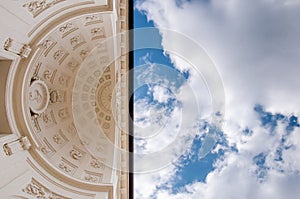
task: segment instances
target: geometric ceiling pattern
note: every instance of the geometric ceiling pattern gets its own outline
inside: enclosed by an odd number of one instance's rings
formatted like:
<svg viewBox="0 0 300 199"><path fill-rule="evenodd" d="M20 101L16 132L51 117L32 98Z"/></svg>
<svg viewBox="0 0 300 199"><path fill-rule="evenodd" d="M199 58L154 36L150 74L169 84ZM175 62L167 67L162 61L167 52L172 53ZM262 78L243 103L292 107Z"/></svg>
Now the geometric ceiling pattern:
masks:
<svg viewBox="0 0 300 199"><path fill-rule="evenodd" d="M1 17L0 24L4 29L0 31L0 42L2 46L0 50L0 60L8 60L0 63L0 68L4 62L9 64L4 87L1 91L4 95L6 114L9 131L0 138L3 149L0 154L1 164L1 175L5 177L0 182L0 196L9 196L9 198L24 198L67 199L71 198L90 199L128 198L129 167L128 150L128 80L126 74L128 70L128 58L126 53L128 49L128 39L124 32L128 29L127 22L128 18L127 13L128 0L23 0L21 1L10 1L0 4ZM84 124L95 124L97 131L91 131L90 125ZM18 163L12 168L8 165L13 162ZM109 38L113 38L110 42L106 42Z"/></svg>
<svg viewBox="0 0 300 199"><path fill-rule="evenodd" d="M64 22L48 34L40 41L28 68L28 75L27 84L24 88L28 94L24 96L25 105L29 105L25 109L31 125L31 135L38 150L38 154L64 175L94 184L101 183L108 183L111 181L112 169L106 166L107 157L113 158L113 156L104 156L108 153L106 150L105 143L101 142L97 143L96 153L99 154L97 158L93 157L86 149L85 145L88 144L88 140L81 140L76 130L76 125L74 124L72 104L74 81L81 64L89 54L96 47L103 49L98 55L104 64L108 64L108 52L107 48L113 48L113 46L107 46L102 42L112 35L112 22L110 14L102 14L96 13L81 16ZM112 141L114 138L114 121L110 106L115 79L114 64L107 66L102 76L95 78L99 84L95 91L94 98L97 98L94 110L97 114L101 127L106 134ZM84 94L79 97L88 99L93 96L84 95Z"/></svg>

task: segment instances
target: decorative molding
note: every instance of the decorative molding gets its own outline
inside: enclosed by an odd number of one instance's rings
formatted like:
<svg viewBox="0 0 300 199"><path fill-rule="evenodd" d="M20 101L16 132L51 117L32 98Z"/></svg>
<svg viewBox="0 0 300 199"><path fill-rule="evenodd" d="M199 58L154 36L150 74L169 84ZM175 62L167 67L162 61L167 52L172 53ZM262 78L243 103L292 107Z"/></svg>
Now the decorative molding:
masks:
<svg viewBox="0 0 300 199"><path fill-rule="evenodd" d="M59 164L58 163L58 168L59 168L64 172L70 175L73 175L78 168L79 167L75 165L66 159L67 158L61 157L61 160Z"/></svg>
<svg viewBox="0 0 300 199"><path fill-rule="evenodd" d="M66 88L70 85L69 84L71 77L63 73L61 73L58 78L58 83L65 88Z"/></svg>
<svg viewBox="0 0 300 199"><path fill-rule="evenodd" d="M62 121L67 119L70 118L70 114L68 108L63 108L58 111L58 116L60 119Z"/></svg>
<svg viewBox="0 0 300 199"><path fill-rule="evenodd" d="M91 174L86 174L84 178L85 180L93 183L97 183L98 182L98 178L95 176L89 175Z"/></svg>
<svg viewBox="0 0 300 199"><path fill-rule="evenodd" d="M97 173L89 171L85 171L84 178L84 180L92 183L101 183L103 179L103 174L101 173Z"/></svg>
<svg viewBox="0 0 300 199"><path fill-rule="evenodd" d="M41 171L36 165L37 163L35 162L34 164L28 157L26 160L29 165L41 176L51 183L55 186L66 191L83 196L88 197L95 198L95 196L97 195L86 192L82 192L72 189L71 189L68 187L66 187L56 181L52 180L46 173ZM87 190L94 191L110 192L111 188L112 187L108 187L102 188L98 186L94 186L93 189L89 189ZM85 185L83 184L79 185L77 184L73 184L74 187L83 186ZM58 178L62 177L62 175L60 173L55 176ZM88 186L87 188L89 188Z"/></svg>
<svg viewBox="0 0 300 199"><path fill-rule="evenodd" d="M49 81L52 85L54 80L54 79L57 72L57 69L50 69L47 67L45 67L43 72L42 75L43 79Z"/></svg>
<svg viewBox="0 0 300 199"><path fill-rule="evenodd" d="M50 103L53 104L58 103L65 102L66 98L66 91L56 90L51 90L49 91L50 93Z"/></svg>
<svg viewBox="0 0 300 199"><path fill-rule="evenodd" d="M72 123L68 125L67 130L67 132L71 135L76 135L77 134L77 130L73 122Z"/></svg>
<svg viewBox="0 0 300 199"><path fill-rule="evenodd" d="M80 51L80 56L82 59L83 60L86 58L89 53L89 50L88 49L84 49Z"/></svg>
<svg viewBox="0 0 300 199"><path fill-rule="evenodd" d="M34 115L31 117L33 126L35 131L38 132L42 131L41 130L41 128L39 124L38 119L39 116L38 115Z"/></svg>
<svg viewBox="0 0 300 199"><path fill-rule="evenodd" d="M81 159L83 156L83 152L76 147L76 149L74 146L73 148L70 152L70 156L75 160L81 160Z"/></svg>
<svg viewBox="0 0 300 199"><path fill-rule="evenodd" d="M59 164L59 168L63 170L64 172L69 173L73 170L67 166L69 165L67 165L63 162Z"/></svg>
<svg viewBox="0 0 300 199"><path fill-rule="evenodd" d="M54 0L50 1L46 0L33 0L24 4L23 5L24 8L27 8L27 11L31 13L34 18L36 17L41 13L47 9L61 2L66 1L64 0Z"/></svg>
<svg viewBox="0 0 300 199"><path fill-rule="evenodd" d="M47 139L48 138L44 138L43 143L44 141L44 146L40 149L42 153L43 153L49 157L53 155L54 155L54 154L56 151L52 145L51 145Z"/></svg>
<svg viewBox="0 0 300 199"><path fill-rule="evenodd" d="M105 164L103 162L106 160L102 159L92 159L91 163L90 161L90 166L96 169L100 169L104 170L105 168Z"/></svg>
<svg viewBox="0 0 300 199"><path fill-rule="evenodd" d="M28 150L30 148L31 144L26 136L23 136L18 139L4 144L3 147L3 149L5 153L7 156L11 156L11 155L16 153L16 152L24 150Z"/></svg>
<svg viewBox="0 0 300 199"><path fill-rule="evenodd" d="M32 77L37 77L40 69L42 65L42 62L37 62L34 67Z"/></svg>
<svg viewBox="0 0 300 199"><path fill-rule="evenodd" d="M30 183L24 188L21 190L25 193L35 198L40 199L70 199L72 198L65 197L54 192L50 190L50 189L43 185L33 178L32 178Z"/></svg>
<svg viewBox="0 0 300 199"><path fill-rule="evenodd" d="M101 85L97 93L97 100L100 106L105 113L111 114L111 108L112 94L113 88L112 90L112 85L111 81L107 81L107 82L100 84ZM107 75L106 79L110 79L112 77L109 75ZM101 82L101 79L100 80Z"/></svg>
<svg viewBox="0 0 300 199"><path fill-rule="evenodd" d="M63 157L61 157L61 160L58 166L59 170L60 169L65 173L69 174L69 175L73 176L75 172L78 168L79 167L75 165Z"/></svg>
<svg viewBox="0 0 300 199"><path fill-rule="evenodd" d="M66 23L60 27L58 28L60 29L58 29L61 34L62 38L66 37L66 36L75 31L79 29L78 28L75 24L74 26L74 23L68 22Z"/></svg>
<svg viewBox="0 0 300 199"><path fill-rule="evenodd" d="M86 22L85 25L86 26L99 23L103 23L103 17L98 15L89 15L91 16L87 16L85 19Z"/></svg>
<svg viewBox="0 0 300 199"><path fill-rule="evenodd" d="M67 67L70 71L75 72L78 67L79 67L79 63L73 58L67 63Z"/></svg>
<svg viewBox="0 0 300 199"><path fill-rule="evenodd" d="M116 112L118 124L122 127L120 131L121 137L120 146L123 151L129 152L128 137L127 133L129 129L128 122L128 117L126 113L128 113L128 106L126 105L128 101L128 87L129 83L126 75L129 69L128 58L128 54L125 54L125 52L128 52L129 44L127 31L129 27L128 24L128 0L118 0L117 2L119 6L118 9L119 17L118 24L121 35L121 40L120 44L121 56L119 60L118 59L119 65L119 70L116 76L121 84L117 90L116 94L118 97L116 101L117 106ZM121 153L121 176L119 184L120 186L120 199L125 199L129 198L129 191L128 193L129 188L128 173L129 169L128 162L129 158L128 153Z"/></svg>
<svg viewBox="0 0 300 199"><path fill-rule="evenodd" d="M73 49L74 50L75 50L79 47L82 46L82 45L87 43L84 39L82 35L75 35L77 36L73 36L70 40L70 43Z"/></svg>
<svg viewBox="0 0 300 199"><path fill-rule="evenodd" d="M95 27L97 28L92 28L90 31L92 39L93 40L101 39L106 37L105 32L105 28L103 27Z"/></svg>
<svg viewBox="0 0 300 199"><path fill-rule="evenodd" d="M67 142L69 141L65 135L63 133L61 129L60 128L59 133L56 133L55 136L54 134L52 138L54 142L58 145L63 145Z"/></svg>
<svg viewBox="0 0 300 199"><path fill-rule="evenodd" d="M45 128L49 128L56 125L57 123L55 118L54 113L52 110L48 108L42 115L41 118L43 119L41 120L44 124Z"/></svg>
<svg viewBox="0 0 300 199"><path fill-rule="evenodd" d="M65 49L61 48L59 49L58 50L54 52L53 57L53 59L57 61L59 64L60 65L66 58L69 54Z"/></svg>
<svg viewBox="0 0 300 199"><path fill-rule="evenodd" d="M43 54L45 56L45 58L48 54L57 43L58 42L56 42L51 39L46 39L41 45L42 48L44 49Z"/></svg>
<svg viewBox="0 0 300 199"><path fill-rule="evenodd" d="M60 13L61 13L66 10L77 7L91 4L95 4L94 0L88 0L90 1L81 2L66 6L53 12L48 16L43 19L26 35L29 37L31 37L35 31L37 31L39 27L40 27L51 18ZM67 16L65 15L60 18L57 22L54 22L54 24L58 24L62 21L65 21L67 17L70 18L74 16L75 15L79 16L81 14L89 13L93 12L106 11L110 11L112 10L112 6L111 4L108 10L107 7L108 6L97 6L93 7L85 8L78 10L76 10L67 14ZM80 10L82 11L82 10L86 11L83 13L79 13ZM44 30L40 31L43 32L43 31Z"/></svg>
<svg viewBox="0 0 300 199"><path fill-rule="evenodd" d="M27 58L29 55L31 51L31 49L29 45L27 44L23 44L12 39L13 38L8 38L5 42L3 46L3 49L7 51L11 52L21 57L22 58Z"/></svg>
<svg viewBox="0 0 300 199"><path fill-rule="evenodd" d="M29 199L29 198L18 195L11 195L9 199Z"/></svg>

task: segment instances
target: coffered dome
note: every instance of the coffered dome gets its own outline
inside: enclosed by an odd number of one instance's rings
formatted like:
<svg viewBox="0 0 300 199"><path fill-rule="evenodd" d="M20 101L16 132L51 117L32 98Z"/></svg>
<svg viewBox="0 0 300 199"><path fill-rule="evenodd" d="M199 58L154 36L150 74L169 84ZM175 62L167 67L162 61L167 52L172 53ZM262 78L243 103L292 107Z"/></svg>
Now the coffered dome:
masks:
<svg viewBox="0 0 300 199"><path fill-rule="evenodd" d="M76 187L76 189L107 193L106 197L127 198L126 187L128 183L128 155L128 141L123 123L128 120L125 112L127 104L121 104L127 100L127 93L123 74L126 69L126 55L119 54L127 47L125 34L120 33L126 29L126 2L107 2L107 7L89 7L83 2L81 8L78 1L79 10L67 4L60 9L64 14L51 9L56 5L63 5L64 1L33 1L22 5L33 17L40 20L35 22L36 26L27 33L28 39L28 45L10 38L6 39L4 43L4 50L8 53L14 53L18 56L14 64L15 70L11 69L11 74L8 78L6 95L11 97L11 101L7 101L8 118L13 134L21 137L22 142L28 142L28 157L26 161L32 170L45 178L57 179L67 186ZM33 186L51 190L46 185L40 182L39 177L30 177L31 186L23 189L20 196L34 195ZM12 148L12 142L5 141L4 146L6 155L13 157L19 149ZM21 144L21 149L25 149L25 144ZM70 198L62 194L62 198ZM69 9L69 13L64 11Z"/></svg>
<svg viewBox="0 0 300 199"><path fill-rule="evenodd" d="M114 63L108 63L109 59L108 57L114 50L108 51L115 46L109 46L105 39L112 36L112 19L110 14L105 14L93 13L69 19L60 24L50 32L39 42L29 63L24 81L23 90L23 109L30 135L36 145L37 153L53 167L62 173L63 175L90 183L108 183L111 181L112 169L104 164L108 161L112 162L113 156L104 156L107 154L105 142L98 142L95 151L96 157L87 150L85 146L90 141L81 139L76 127L73 116L72 100L75 81L81 66L83 69L87 63L83 62L93 49L97 49L97 55L101 61L93 63L98 73L91 78L99 84L95 87L94 96L89 96L90 91L89 82L84 79L80 83L87 92L79 97L86 98L85 102L89 103L87 99L93 97L96 104L93 111L97 113L99 123L104 133L114 142L114 121L111 109L111 99L115 78Z"/></svg>

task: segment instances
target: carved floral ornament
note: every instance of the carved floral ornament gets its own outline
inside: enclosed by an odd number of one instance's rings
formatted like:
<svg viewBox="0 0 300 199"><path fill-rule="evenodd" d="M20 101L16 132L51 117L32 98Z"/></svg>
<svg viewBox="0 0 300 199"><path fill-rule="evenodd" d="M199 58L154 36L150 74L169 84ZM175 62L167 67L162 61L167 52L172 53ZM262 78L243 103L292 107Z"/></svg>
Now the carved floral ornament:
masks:
<svg viewBox="0 0 300 199"><path fill-rule="evenodd" d="M80 42L80 38L77 34L77 36L72 37L70 40L71 45L75 45L79 43Z"/></svg>
<svg viewBox="0 0 300 199"><path fill-rule="evenodd" d="M89 15L91 16L87 16L85 20L86 20L86 25L89 25L97 23L103 23L103 18L101 16L93 15Z"/></svg>
<svg viewBox="0 0 300 199"><path fill-rule="evenodd" d="M95 28L91 29L91 33L93 36L100 35L104 37L104 28L102 27L100 28Z"/></svg>
<svg viewBox="0 0 300 199"><path fill-rule="evenodd" d="M104 169L105 168L105 164L102 162L105 160L101 160L101 163L100 161L96 159L92 159L92 160L90 164L91 166L97 169L97 168Z"/></svg>
<svg viewBox="0 0 300 199"><path fill-rule="evenodd" d="M42 46L47 49L51 46L53 45L54 41L48 39L46 40L42 43Z"/></svg>
<svg viewBox="0 0 300 199"><path fill-rule="evenodd" d="M73 32L77 30L78 30L78 29L77 25L71 22L68 22L63 25L58 28L60 29L58 29L62 37L63 38Z"/></svg>
<svg viewBox="0 0 300 199"><path fill-rule="evenodd" d="M68 173L72 171L71 168L67 167L69 166L67 165L66 164L62 162L62 163L59 164L59 168Z"/></svg>
<svg viewBox="0 0 300 199"><path fill-rule="evenodd" d="M23 189L22 190L23 192L28 194L29 195L33 196L34 198L41 199L69 199L51 191L50 190L39 183L34 179L32 179L30 183Z"/></svg>
<svg viewBox="0 0 300 199"><path fill-rule="evenodd" d="M51 0L53 1L45 0L33 0L28 2L24 4L23 3L23 7L27 8L28 12L29 12L35 17L47 9L53 6L58 3L65 1L66 0Z"/></svg>
<svg viewBox="0 0 300 199"><path fill-rule="evenodd" d="M95 176L93 176L88 174L85 176L85 180L90 181L88 182L93 182L94 183L98 181L98 178Z"/></svg>
<svg viewBox="0 0 300 199"><path fill-rule="evenodd" d="M63 144L63 140L60 135L56 134L53 136L53 141L58 144L61 145L59 144Z"/></svg>
<svg viewBox="0 0 300 199"><path fill-rule="evenodd" d="M41 42L41 46L44 50L44 53L43 53L45 57L46 57L51 50L56 44L56 42L50 39L46 39L42 44Z"/></svg>
<svg viewBox="0 0 300 199"><path fill-rule="evenodd" d="M81 152L75 149L73 149L70 151L70 155L73 159L78 160L80 160L82 157L83 156Z"/></svg>
<svg viewBox="0 0 300 199"><path fill-rule="evenodd" d="M67 23L59 28L59 31L63 33L70 31L73 27L73 24L68 22L69 23Z"/></svg>

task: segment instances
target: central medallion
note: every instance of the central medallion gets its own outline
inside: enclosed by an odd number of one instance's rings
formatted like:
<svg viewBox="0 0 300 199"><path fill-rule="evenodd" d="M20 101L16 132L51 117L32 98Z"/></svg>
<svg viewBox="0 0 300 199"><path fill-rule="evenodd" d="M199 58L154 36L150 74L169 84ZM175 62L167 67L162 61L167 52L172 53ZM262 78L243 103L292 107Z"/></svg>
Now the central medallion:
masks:
<svg viewBox="0 0 300 199"><path fill-rule="evenodd" d="M107 82L100 86L97 96L97 100L99 103L101 107L105 112L109 113L111 112L111 108L112 92L113 88L112 87L111 82Z"/></svg>
<svg viewBox="0 0 300 199"><path fill-rule="evenodd" d="M47 109L50 97L49 93L48 88L45 82L41 80L34 80L31 84L29 90L29 105L30 109L33 113L40 114L44 112Z"/></svg>

